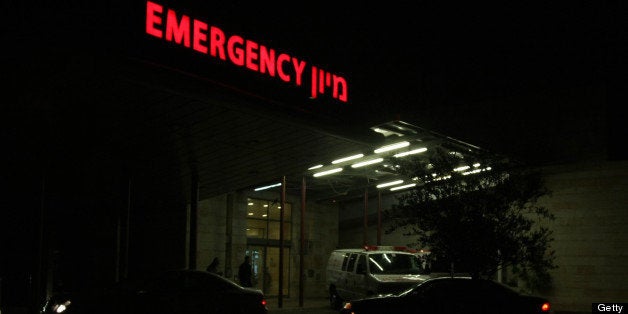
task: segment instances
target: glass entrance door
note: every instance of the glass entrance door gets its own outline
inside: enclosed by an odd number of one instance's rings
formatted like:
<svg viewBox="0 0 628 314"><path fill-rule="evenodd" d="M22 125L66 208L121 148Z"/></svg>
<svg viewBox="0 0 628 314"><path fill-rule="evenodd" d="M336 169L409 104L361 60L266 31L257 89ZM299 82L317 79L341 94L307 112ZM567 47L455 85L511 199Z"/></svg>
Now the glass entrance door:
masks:
<svg viewBox="0 0 628 314"><path fill-rule="evenodd" d="M264 292L266 296L278 296L279 292L279 247L267 246L249 246L247 253L252 257L251 260L253 271L253 287L260 289ZM282 295L288 297L289 291L289 278L290 262L289 258L290 248L284 248L283 279Z"/></svg>

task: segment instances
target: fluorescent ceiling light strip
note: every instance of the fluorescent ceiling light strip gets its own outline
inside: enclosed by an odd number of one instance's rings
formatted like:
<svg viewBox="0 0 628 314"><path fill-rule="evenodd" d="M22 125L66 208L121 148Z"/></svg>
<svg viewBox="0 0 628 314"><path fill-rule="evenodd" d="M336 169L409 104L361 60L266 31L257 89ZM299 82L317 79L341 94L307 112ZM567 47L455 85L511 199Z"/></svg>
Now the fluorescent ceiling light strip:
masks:
<svg viewBox="0 0 628 314"><path fill-rule="evenodd" d="M314 177L318 177L335 173L339 172L343 170L342 168L336 168L332 169L316 173L313 174Z"/></svg>
<svg viewBox="0 0 628 314"><path fill-rule="evenodd" d="M482 169L474 169L474 170L463 172L462 175L468 175L478 173L482 171Z"/></svg>
<svg viewBox="0 0 628 314"><path fill-rule="evenodd" d="M383 158L378 158L374 159L368 160L351 165L352 168L356 168L365 166L377 163L383 162Z"/></svg>
<svg viewBox="0 0 628 314"><path fill-rule="evenodd" d="M451 178L451 175L446 175L448 176L437 177L433 179L433 181L437 181L446 180Z"/></svg>
<svg viewBox="0 0 628 314"><path fill-rule="evenodd" d="M317 169L323 167L323 165L321 164L313 166L309 168L308 169L308 170L312 170Z"/></svg>
<svg viewBox="0 0 628 314"><path fill-rule="evenodd" d="M469 166L462 166L460 167L454 168L453 171L462 171L466 170L470 168Z"/></svg>
<svg viewBox="0 0 628 314"><path fill-rule="evenodd" d="M390 191L394 191L408 188L416 186L416 183L413 183L409 184L401 186L394 187L390 189Z"/></svg>
<svg viewBox="0 0 628 314"><path fill-rule="evenodd" d="M259 191L269 189L274 187L281 186L281 183L277 183L275 184L259 187L254 189L254 191Z"/></svg>
<svg viewBox="0 0 628 314"><path fill-rule="evenodd" d="M400 153L394 155L394 157L398 157L396 158L407 156L409 155L421 153L427 151L427 148L423 147L424 148L420 148L404 152Z"/></svg>
<svg viewBox="0 0 628 314"><path fill-rule="evenodd" d="M380 153L389 151L401 148L406 147L410 145L410 143L406 141L402 141L404 142L401 142L384 146L374 150L375 153Z"/></svg>
<svg viewBox="0 0 628 314"><path fill-rule="evenodd" d="M382 134L385 136L394 135L396 135L400 137L404 135L403 134L389 130L380 128L373 128L372 130L375 132Z"/></svg>
<svg viewBox="0 0 628 314"><path fill-rule="evenodd" d="M403 180L395 180L397 181L393 181L380 184L375 187L380 188L387 187L389 186L396 185L400 184L404 182Z"/></svg>
<svg viewBox="0 0 628 314"><path fill-rule="evenodd" d="M466 175L473 174L485 171L490 171L491 169L491 167L486 167L488 168L479 169L475 169L470 171L464 172L461 174Z"/></svg>
<svg viewBox="0 0 628 314"><path fill-rule="evenodd" d="M364 157L364 154L358 154L356 155L350 156L342 158L332 161L332 164L335 164L340 163L346 161L347 161Z"/></svg>

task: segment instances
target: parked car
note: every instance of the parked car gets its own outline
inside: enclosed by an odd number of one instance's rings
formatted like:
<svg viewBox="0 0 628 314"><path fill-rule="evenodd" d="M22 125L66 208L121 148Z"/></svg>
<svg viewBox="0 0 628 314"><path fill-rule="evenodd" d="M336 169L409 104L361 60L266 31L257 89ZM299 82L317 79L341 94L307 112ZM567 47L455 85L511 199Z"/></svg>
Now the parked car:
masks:
<svg viewBox="0 0 628 314"><path fill-rule="evenodd" d="M521 294L506 286L490 280L482 279L473 279L469 277L442 277L429 279L412 287L398 294L389 294L354 300L345 303L340 312L344 314L400 313L443 314L462 314L466 313L489 314L546 314L551 313L550 302L545 298Z"/></svg>
<svg viewBox="0 0 628 314"><path fill-rule="evenodd" d="M94 291L85 291L55 295L49 298L41 309L41 314L96 314L100 313L131 314L156 313L171 314L212 314L235 313L268 314L264 293L257 289L243 287L227 279L215 274L204 271L190 270L172 270L147 279L126 281L118 284L113 287Z"/></svg>

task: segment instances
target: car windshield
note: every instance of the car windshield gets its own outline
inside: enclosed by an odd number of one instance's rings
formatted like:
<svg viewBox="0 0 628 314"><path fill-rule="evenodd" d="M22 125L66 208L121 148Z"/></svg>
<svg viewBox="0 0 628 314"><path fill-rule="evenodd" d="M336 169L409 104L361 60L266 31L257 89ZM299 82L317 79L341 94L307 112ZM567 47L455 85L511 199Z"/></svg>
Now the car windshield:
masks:
<svg viewBox="0 0 628 314"><path fill-rule="evenodd" d="M374 254L369 254L369 262L370 272L373 274L423 274L423 269L417 256L410 254L388 253L376 253Z"/></svg>

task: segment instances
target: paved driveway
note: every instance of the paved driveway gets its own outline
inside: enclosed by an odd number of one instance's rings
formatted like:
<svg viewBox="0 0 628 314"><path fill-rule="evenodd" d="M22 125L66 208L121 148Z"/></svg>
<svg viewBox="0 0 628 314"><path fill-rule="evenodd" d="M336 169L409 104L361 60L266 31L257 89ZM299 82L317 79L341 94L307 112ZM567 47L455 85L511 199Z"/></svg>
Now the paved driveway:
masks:
<svg viewBox="0 0 628 314"><path fill-rule="evenodd" d="M269 314L338 314L339 312L330 308L328 299L326 298L307 299L303 301L303 307L299 307L298 303L298 299L283 299L282 309L278 307L278 300L270 298L268 301Z"/></svg>

